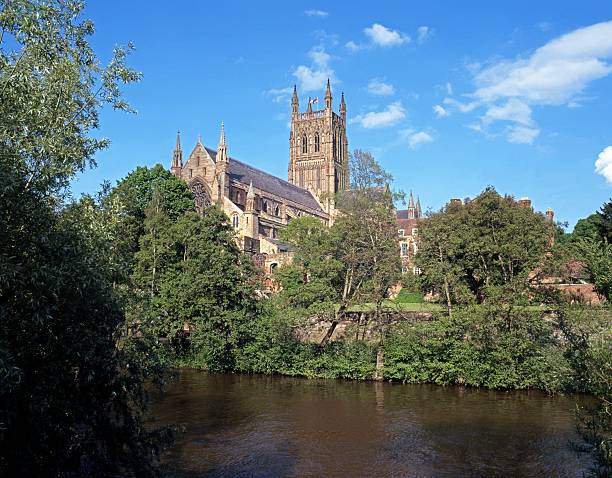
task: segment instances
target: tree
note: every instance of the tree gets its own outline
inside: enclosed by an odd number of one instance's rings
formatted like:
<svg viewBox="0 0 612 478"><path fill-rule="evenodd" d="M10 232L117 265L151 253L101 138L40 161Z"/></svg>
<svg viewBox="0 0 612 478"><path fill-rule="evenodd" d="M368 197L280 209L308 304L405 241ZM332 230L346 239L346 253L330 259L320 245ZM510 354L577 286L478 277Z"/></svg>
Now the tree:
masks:
<svg viewBox="0 0 612 478"><path fill-rule="evenodd" d="M525 288L529 274L538 266L550 244L554 226L546 222L544 217L519 204L510 197L502 197L492 188L487 188L475 199L466 203L452 202L439 212L431 215L422 222L419 228L419 252L416 257L416 264L423 272L424 286L441 294L449 309L453 303L481 302L487 299L499 298L515 292L521 292Z"/></svg>
<svg viewBox="0 0 612 478"><path fill-rule="evenodd" d="M251 260L242 254L235 241L234 233L225 214L214 206L204 209L202 216L190 210L172 221L161 203L160 195L155 193L147 212L145 223L145 233L141 238L133 280L144 300L137 319L142 320L140 327L169 342L171 352L180 360L215 371L230 370L234 367L235 354L249 335L249 323L256 312L255 291L257 277ZM188 345L183 347L185 337Z"/></svg>
<svg viewBox="0 0 612 478"><path fill-rule="evenodd" d="M62 214L59 199L75 173L94 163L94 154L109 143L106 139L91 138L91 130L97 128L99 109L107 103L117 110L131 110L122 98L119 84L137 81L141 76L124 65L129 48L117 48L109 65L103 68L88 43L94 24L81 18L84 4L74 1L4 0L0 4L0 169L3 178L0 193L0 394L0 474L8 476L149 476L155 473L150 460L159 449L156 436L144 428L141 415L145 399L142 370L129 347L117 347L124 316L109 279L111 267L96 246L101 242L87 217L79 215L77 209Z"/></svg>
<svg viewBox="0 0 612 478"><path fill-rule="evenodd" d="M603 205L597 213L599 219L598 228L600 237L608 241L608 243L612 243L612 198L608 202Z"/></svg>
<svg viewBox="0 0 612 478"><path fill-rule="evenodd" d="M586 218L578 220L570 237L571 242L576 242L582 239L598 240L602 240L602 236L600 235L601 221L600 217L596 212Z"/></svg>

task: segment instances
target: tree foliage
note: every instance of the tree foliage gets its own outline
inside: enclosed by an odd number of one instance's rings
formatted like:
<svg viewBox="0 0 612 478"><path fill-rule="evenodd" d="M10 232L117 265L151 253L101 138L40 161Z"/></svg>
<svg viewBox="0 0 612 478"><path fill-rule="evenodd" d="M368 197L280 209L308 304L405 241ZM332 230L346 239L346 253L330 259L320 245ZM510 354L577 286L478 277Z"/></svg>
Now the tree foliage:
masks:
<svg viewBox="0 0 612 478"><path fill-rule="evenodd" d="M432 214L422 222L419 228L419 251L416 257L417 266L423 271L423 279L426 287L438 293L449 306L456 303L481 302L488 298L500 297L513 290L518 290L526 283L528 275L539 265L550 243L553 225L549 224L542 215L520 205L510 197L502 197L492 188L487 188L476 198L466 204L451 202L442 211Z"/></svg>

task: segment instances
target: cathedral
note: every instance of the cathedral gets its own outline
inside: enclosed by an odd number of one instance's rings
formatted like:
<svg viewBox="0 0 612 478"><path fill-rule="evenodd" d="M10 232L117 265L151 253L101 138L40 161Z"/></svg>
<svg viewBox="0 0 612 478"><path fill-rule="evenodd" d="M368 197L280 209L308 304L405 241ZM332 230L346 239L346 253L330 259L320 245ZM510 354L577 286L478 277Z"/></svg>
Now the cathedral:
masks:
<svg viewBox="0 0 612 478"><path fill-rule="evenodd" d="M185 163L178 133L171 164L172 173L186 182L193 192L197 208L201 209L213 203L218 205L229 217L241 247L270 272L282 261L288 247L277 239L277 232L293 218L308 215L319 219L330 226L336 215L334 194L349 187L348 156L348 143L346 133L346 105L342 94L338 113L333 111L331 86L328 79L323 109L312 109L316 101L309 100L306 111L300 113L297 91L294 87L291 105L292 109L289 149L288 182L282 179L260 170L229 156L224 127L222 123L219 143L216 150L206 147L198 140Z"/></svg>

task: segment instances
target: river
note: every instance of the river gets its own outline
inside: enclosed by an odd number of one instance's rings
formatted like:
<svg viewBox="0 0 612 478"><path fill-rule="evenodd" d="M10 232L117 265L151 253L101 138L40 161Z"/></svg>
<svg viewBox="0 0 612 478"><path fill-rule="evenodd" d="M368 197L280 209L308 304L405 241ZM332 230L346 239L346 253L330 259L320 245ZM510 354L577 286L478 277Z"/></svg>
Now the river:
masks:
<svg viewBox="0 0 612 478"><path fill-rule="evenodd" d="M177 477L506 477L581 477L589 458L575 454L568 445L576 438L573 413L576 397L550 396L540 392L499 392L469 388L416 385L225 374L215 375L194 371L183 371L179 379L169 385L162 396L157 398L151 411L154 425L176 424L183 428L174 445L163 457L164 476Z"/></svg>

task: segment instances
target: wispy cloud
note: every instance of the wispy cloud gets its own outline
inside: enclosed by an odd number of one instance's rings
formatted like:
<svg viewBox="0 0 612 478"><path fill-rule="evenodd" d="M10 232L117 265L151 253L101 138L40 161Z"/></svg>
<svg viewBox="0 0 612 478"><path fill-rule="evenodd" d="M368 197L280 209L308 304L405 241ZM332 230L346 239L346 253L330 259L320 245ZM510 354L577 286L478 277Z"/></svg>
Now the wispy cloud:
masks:
<svg viewBox="0 0 612 478"><path fill-rule="evenodd" d="M381 79L377 78L372 78L368 83L367 89L370 94L378 96L387 96L395 94L395 87L391 84L385 82Z"/></svg>
<svg viewBox="0 0 612 478"><path fill-rule="evenodd" d="M612 21L608 21L575 30L552 40L536 50L531 55L511 60L502 60L486 67L478 66L473 67L475 90L470 96L472 100L466 104L450 98L444 99L444 104L455 107L461 112L468 112L478 108L484 108L486 112L480 117L483 133L487 131L499 122L506 122L502 129L508 142L532 144L540 132L532 116L532 106L561 106L574 107L580 104L582 94L589 84L612 73L612 66L608 60L612 57Z"/></svg>
<svg viewBox="0 0 612 478"><path fill-rule="evenodd" d="M304 12L306 16L314 17L318 17L323 18L327 17L329 13L326 11L321 10L317 9L309 9Z"/></svg>
<svg viewBox="0 0 612 478"><path fill-rule="evenodd" d="M356 52L364 48L364 45L362 45L358 44L351 40L345 44L345 46L348 50L352 52Z"/></svg>
<svg viewBox="0 0 612 478"><path fill-rule="evenodd" d="M434 112L438 118L449 116L450 114L444 107L438 104L432 107Z"/></svg>
<svg viewBox="0 0 612 478"><path fill-rule="evenodd" d="M378 46L385 47L399 46L410 41L410 37L397 30L393 30L378 23L374 23L374 24L364 29L365 35L370 39L372 43Z"/></svg>
<svg viewBox="0 0 612 478"><path fill-rule="evenodd" d="M293 74L297 79L300 85L300 90L307 92L322 89L325 85L328 78L335 83L335 73L330 64L331 57L321 45L310 50L308 55L312 61L312 66L300 65L294 70Z"/></svg>
<svg viewBox="0 0 612 478"><path fill-rule="evenodd" d="M265 95L271 97L273 102L279 103L287 99L291 95L293 91L293 87L287 87L285 88L274 88L264 91Z"/></svg>
<svg viewBox="0 0 612 478"><path fill-rule="evenodd" d="M400 137L408 141L408 144L411 149L416 149L420 145L426 143L432 142L434 139L431 134L424 131L416 131L412 129L407 129L400 131Z"/></svg>
<svg viewBox="0 0 612 478"><path fill-rule="evenodd" d="M433 34L434 33L433 29L427 26L420 26L417 30L417 41L420 45L421 44L428 40Z"/></svg>
<svg viewBox="0 0 612 478"><path fill-rule="evenodd" d="M363 127L368 129L388 127L393 126L406 117L406 114L401 102L394 102L387 106L387 108L381 111L374 111L359 115L351 119L349 123L359 123Z"/></svg>
<svg viewBox="0 0 612 478"><path fill-rule="evenodd" d="M596 161L595 162L595 172L600 175L604 177L609 184L612 184L612 146L608 146L600 152Z"/></svg>

